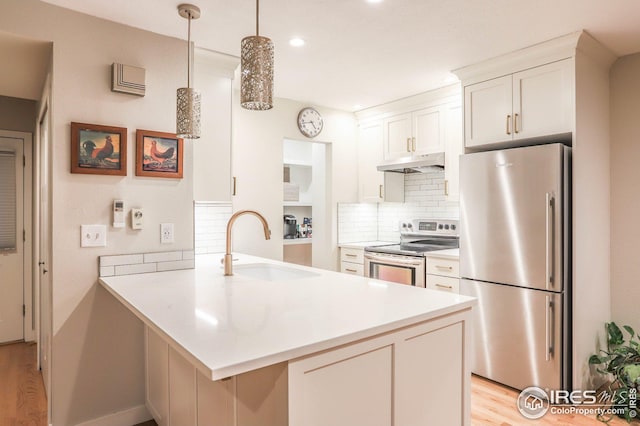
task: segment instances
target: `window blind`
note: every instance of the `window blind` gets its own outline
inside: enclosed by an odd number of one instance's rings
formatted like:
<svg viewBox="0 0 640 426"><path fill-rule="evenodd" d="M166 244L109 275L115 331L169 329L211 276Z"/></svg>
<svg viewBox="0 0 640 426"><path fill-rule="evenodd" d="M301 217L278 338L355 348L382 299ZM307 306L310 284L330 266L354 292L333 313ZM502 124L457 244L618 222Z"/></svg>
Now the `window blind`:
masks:
<svg viewBox="0 0 640 426"><path fill-rule="evenodd" d="M16 250L16 153L0 151L0 251L7 250Z"/></svg>

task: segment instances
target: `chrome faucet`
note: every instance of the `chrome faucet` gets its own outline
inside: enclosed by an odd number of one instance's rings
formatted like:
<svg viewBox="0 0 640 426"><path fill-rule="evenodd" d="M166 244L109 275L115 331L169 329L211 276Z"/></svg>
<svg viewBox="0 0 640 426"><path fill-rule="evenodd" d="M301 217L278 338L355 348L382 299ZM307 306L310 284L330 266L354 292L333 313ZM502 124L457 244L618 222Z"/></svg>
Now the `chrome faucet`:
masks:
<svg viewBox="0 0 640 426"><path fill-rule="evenodd" d="M271 235L271 231L265 218L258 212L250 210L242 210L233 214L228 221L226 231L226 252L223 260L224 268L224 276L233 276L231 245L231 235L232 227L235 221L239 216L247 214L255 215L262 223L264 229L265 239L269 240Z"/></svg>

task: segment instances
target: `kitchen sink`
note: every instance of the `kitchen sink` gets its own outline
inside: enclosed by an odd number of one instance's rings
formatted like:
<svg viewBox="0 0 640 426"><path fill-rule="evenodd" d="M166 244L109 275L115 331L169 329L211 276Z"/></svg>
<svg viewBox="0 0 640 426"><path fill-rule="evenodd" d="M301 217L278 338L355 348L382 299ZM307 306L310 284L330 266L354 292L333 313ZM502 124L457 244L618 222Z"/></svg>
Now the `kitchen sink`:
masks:
<svg viewBox="0 0 640 426"><path fill-rule="evenodd" d="M259 279L269 281L276 281L308 278L320 276L320 274L314 272L277 265L265 263L256 263L252 264L246 264L234 265L233 269L235 274Z"/></svg>

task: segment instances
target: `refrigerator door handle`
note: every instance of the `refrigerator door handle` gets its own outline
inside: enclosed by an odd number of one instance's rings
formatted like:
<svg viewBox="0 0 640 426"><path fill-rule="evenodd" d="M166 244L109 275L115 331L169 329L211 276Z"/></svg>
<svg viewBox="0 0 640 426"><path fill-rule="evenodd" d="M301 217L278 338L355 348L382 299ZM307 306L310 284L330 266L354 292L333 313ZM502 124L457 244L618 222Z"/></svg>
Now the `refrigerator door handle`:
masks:
<svg viewBox="0 0 640 426"><path fill-rule="evenodd" d="M545 276L546 289L549 290L549 285L553 286L554 279L553 274L553 234L554 212L554 199L553 194L546 192L546 221L545 244L546 257L545 266L545 270L546 278Z"/></svg>
<svg viewBox="0 0 640 426"><path fill-rule="evenodd" d="M551 356L553 353L553 311L553 303L550 296L546 295L545 298L545 311L546 309L545 318L545 360L550 361Z"/></svg>

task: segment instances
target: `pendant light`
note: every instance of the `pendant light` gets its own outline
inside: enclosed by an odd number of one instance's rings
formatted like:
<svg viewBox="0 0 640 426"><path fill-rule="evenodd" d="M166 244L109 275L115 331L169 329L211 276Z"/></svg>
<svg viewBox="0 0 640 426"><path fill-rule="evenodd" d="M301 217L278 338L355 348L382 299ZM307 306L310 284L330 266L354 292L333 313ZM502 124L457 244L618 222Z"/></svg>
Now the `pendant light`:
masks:
<svg viewBox="0 0 640 426"><path fill-rule="evenodd" d="M201 93L190 87L191 77L191 40L190 36L191 28L191 19L199 19L201 12L197 6L190 4L180 4L178 7L179 15L188 20L188 40L187 83L187 87L177 89L177 108L176 133L179 138L196 139L200 138Z"/></svg>
<svg viewBox="0 0 640 426"><path fill-rule="evenodd" d="M272 108L274 64L274 46L272 40L266 37L259 36L259 0L256 0L256 35L243 38L241 44L241 106L246 109L253 110L267 110Z"/></svg>

